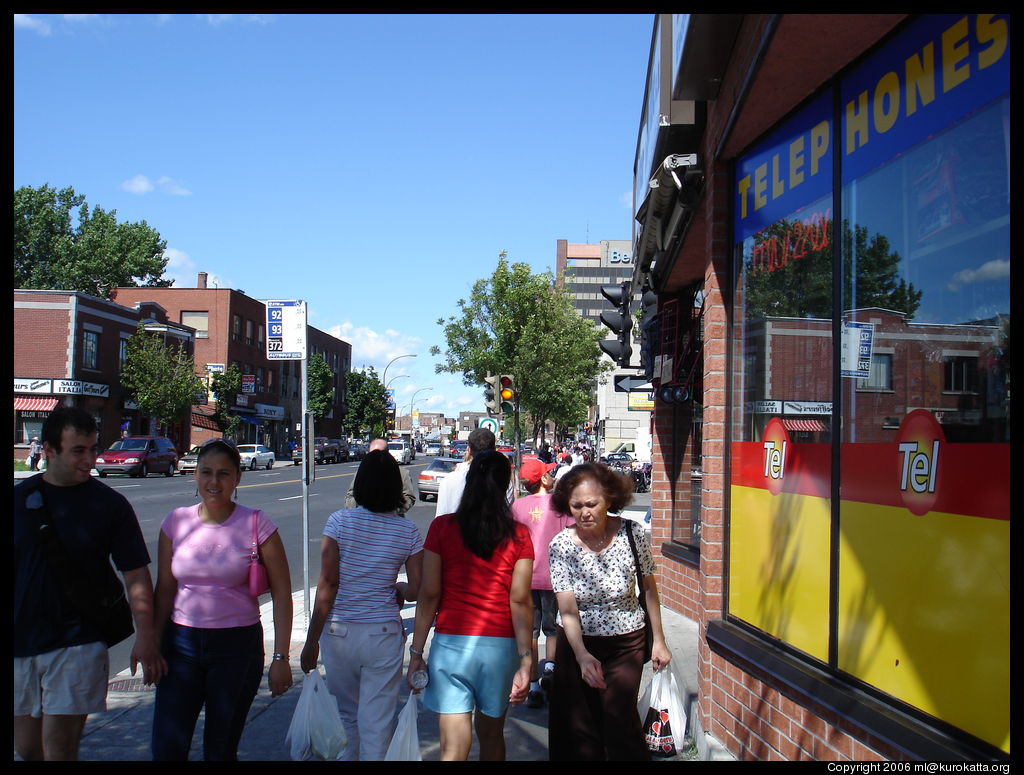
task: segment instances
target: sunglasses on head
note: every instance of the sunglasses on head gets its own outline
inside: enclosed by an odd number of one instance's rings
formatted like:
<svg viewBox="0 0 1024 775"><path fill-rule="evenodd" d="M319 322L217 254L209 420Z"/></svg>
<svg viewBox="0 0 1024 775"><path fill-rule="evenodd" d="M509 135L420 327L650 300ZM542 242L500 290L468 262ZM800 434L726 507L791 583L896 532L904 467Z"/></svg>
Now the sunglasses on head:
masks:
<svg viewBox="0 0 1024 775"><path fill-rule="evenodd" d="M220 444L228 446L235 450L236 446L235 443L227 438L220 437L218 438L208 439L200 445L202 449L214 444Z"/></svg>

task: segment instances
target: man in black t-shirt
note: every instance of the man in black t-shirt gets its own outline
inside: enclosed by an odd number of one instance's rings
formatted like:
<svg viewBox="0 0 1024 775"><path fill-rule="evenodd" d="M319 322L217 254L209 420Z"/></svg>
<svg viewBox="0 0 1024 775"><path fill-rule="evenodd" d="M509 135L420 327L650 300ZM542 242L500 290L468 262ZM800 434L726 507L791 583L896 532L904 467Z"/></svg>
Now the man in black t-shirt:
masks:
<svg viewBox="0 0 1024 775"><path fill-rule="evenodd" d="M15 592L14 597L14 735L16 752L25 760L77 760L80 739L88 713L105 710L108 663L107 647L100 632L81 616L54 575L39 535L38 506L44 506L44 514L68 556L73 557L87 578L101 578L111 559L124 576L136 631L131 657L132 675L141 662L146 684L157 682L167 670L153 633L153 588L148 566L150 559L135 513L125 498L91 477L97 454L97 431L93 416L78 408L58 407L43 424L43 447L47 462L46 472L14 487Z"/></svg>

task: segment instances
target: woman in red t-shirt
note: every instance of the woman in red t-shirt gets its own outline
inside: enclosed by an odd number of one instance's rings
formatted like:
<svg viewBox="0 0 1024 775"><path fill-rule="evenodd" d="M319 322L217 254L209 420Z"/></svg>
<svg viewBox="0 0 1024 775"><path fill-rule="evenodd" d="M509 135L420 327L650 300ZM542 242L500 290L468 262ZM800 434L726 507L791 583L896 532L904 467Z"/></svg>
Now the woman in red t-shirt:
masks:
<svg viewBox="0 0 1024 775"><path fill-rule="evenodd" d="M526 698L530 680L532 621L531 583L534 552L528 529L512 519L506 495L511 477L511 464L503 454L485 450L473 456L460 505L454 514L438 516L432 523L424 543L423 577L417 606L415 630L410 648L409 679L420 670L429 669L429 679L422 704L440 715L441 760L467 760L474 726L480 743L480 760L505 760L504 723L508 702L519 703ZM423 650L435 615L429 667L425 664Z"/></svg>

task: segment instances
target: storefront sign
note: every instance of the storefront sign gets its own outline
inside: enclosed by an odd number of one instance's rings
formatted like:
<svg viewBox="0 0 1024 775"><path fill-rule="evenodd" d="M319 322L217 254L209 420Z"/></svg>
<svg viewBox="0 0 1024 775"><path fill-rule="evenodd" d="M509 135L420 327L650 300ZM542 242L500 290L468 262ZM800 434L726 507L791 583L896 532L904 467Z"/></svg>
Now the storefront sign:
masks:
<svg viewBox="0 0 1024 775"><path fill-rule="evenodd" d="M285 415L285 411L283 407L272 405L267 405L259 403L255 403L256 416L273 420L283 420Z"/></svg>
<svg viewBox="0 0 1024 775"><path fill-rule="evenodd" d="M20 378L14 378L14 393L52 394L52 380L46 379Z"/></svg>
<svg viewBox="0 0 1024 775"><path fill-rule="evenodd" d="M826 401L784 401L782 413L788 415L831 415L832 411L832 402Z"/></svg>
<svg viewBox="0 0 1024 775"><path fill-rule="evenodd" d="M241 375L241 391L244 393L255 393L255 375Z"/></svg>
<svg viewBox="0 0 1024 775"><path fill-rule="evenodd" d="M79 380L53 380L53 393L58 394L86 395L88 396L109 397L109 385L81 381Z"/></svg>

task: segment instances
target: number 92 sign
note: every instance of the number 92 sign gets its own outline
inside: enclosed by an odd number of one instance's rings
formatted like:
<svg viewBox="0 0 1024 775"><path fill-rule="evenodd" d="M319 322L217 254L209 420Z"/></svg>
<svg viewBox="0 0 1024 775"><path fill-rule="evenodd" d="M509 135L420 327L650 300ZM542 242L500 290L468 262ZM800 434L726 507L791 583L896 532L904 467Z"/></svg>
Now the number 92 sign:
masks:
<svg viewBox="0 0 1024 775"><path fill-rule="evenodd" d="M268 360L301 360L307 357L306 340L306 305L304 301L294 300L271 300L266 302L267 354Z"/></svg>

